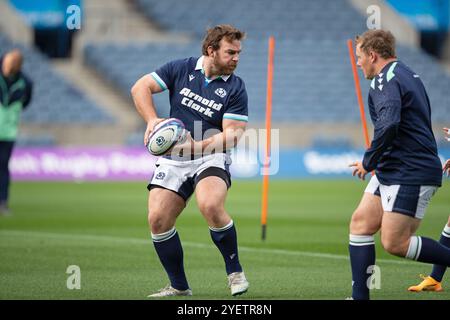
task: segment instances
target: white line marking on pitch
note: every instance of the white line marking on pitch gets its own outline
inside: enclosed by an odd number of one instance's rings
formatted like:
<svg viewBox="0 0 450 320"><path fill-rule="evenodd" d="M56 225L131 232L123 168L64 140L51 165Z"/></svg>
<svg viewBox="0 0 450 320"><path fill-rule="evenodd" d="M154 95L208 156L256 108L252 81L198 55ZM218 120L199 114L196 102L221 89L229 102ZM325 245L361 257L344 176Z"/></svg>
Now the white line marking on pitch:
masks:
<svg viewBox="0 0 450 320"><path fill-rule="evenodd" d="M142 245L150 245L151 243L150 236L148 240L144 239L125 237L104 236L84 234L76 234L54 233L34 231L6 230L0 230L0 236L4 235L8 236L33 237L41 237L53 239L63 239L81 241L79 240L92 241L98 241L117 242ZM258 248L239 246L239 250L242 252L249 252L265 254L274 254L320 258L340 260L348 260L348 256L336 254L318 253L303 251L298 251L279 249L274 249ZM216 249L216 247L211 244L198 243L196 242L182 241L183 246L195 248L210 249ZM408 261L384 259L378 259L375 261L390 264L411 264L412 261Z"/></svg>

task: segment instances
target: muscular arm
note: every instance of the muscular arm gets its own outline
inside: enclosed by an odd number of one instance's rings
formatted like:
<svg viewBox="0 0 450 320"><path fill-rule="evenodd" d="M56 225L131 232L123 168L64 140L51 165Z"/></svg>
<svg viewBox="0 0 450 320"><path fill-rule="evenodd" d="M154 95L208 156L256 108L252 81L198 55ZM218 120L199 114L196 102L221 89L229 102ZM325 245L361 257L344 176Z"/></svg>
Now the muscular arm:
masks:
<svg viewBox="0 0 450 320"><path fill-rule="evenodd" d="M208 155L214 153L220 153L235 147L245 131L247 122L243 121L224 119L222 123L223 131L203 140L197 141L193 140L189 132L186 141L181 144L176 145L173 150L177 155L182 149L184 154L197 154Z"/></svg>
<svg viewBox="0 0 450 320"><path fill-rule="evenodd" d="M211 137L195 143L199 144L193 148L196 150L201 150L202 152L207 154L214 150L217 152L228 150L236 146L238 142L242 136L246 128L247 122L234 120L224 119L222 123L223 132L212 136Z"/></svg>
<svg viewBox="0 0 450 320"><path fill-rule="evenodd" d="M136 108L141 117L145 120L147 124L147 128L145 132L144 139L144 144L146 145L148 141L148 137L150 133L154 127L160 120L157 115L152 97L152 95L163 91L159 84L158 84L149 73L139 79L133 86L131 90L131 94Z"/></svg>

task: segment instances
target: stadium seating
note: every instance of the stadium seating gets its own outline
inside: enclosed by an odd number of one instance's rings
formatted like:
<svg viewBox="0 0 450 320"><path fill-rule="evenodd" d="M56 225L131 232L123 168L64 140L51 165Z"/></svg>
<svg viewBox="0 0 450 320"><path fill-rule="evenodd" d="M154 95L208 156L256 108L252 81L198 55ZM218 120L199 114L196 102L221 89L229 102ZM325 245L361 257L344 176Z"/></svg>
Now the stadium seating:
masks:
<svg viewBox="0 0 450 320"><path fill-rule="evenodd" d="M365 19L345 0L295 0L249 0L241 1L185 0L181 1L175 0L136 0L143 12L153 21L157 23L162 27L173 31L187 33L199 37L203 36L205 28L221 23L230 23L248 32L249 39L258 39L265 38L269 35L273 35L278 39L344 39L348 36L348 32L361 32L365 26Z"/></svg>
<svg viewBox="0 0 450 320"><path fill-rule="evenodd" d="M23 122L42 124L63 124L68 123L83 124L114 123L114 118L87 98L84 94L75 88L59 75L53 71L51 66L46 57L41 54L33 48L15 45L5 36L0 33L0 56L10 49L19 47L23 52L25 57L23 69L26 74L33 82L33 98L29 108L23 113L22 118Z"/></svg>
<svg viewBox="0 0 450 320"><path fill-rule="evenodd" d="M265 42L269 35L274 35L277 41L274 89L274 120L317 121L358 121L358 113L353 109L356 103L345 40L366 30L366 19L346 0L296 0L252 0L240 1L186 0L182 1L172 0L136 0L137 4L148 17L162 27L177 32L187 33L198 39L203 36L206 28L221 23L230 23L246 31L248 36L238 73L246 80L250 98L251 118L259 120L262 114L259 110L264 106L266 59L266 53ZM450 78L435 61L418 50L399 47L399 57L421 75L428 89L433 108L433 118L448 121L450 117L448 111L450 99L447 91L450 86ZM167 59L162 55L149 51L146 55L147 59L154 58L155 63L150 70ZM199 54L195 43L193 48L184 51ZM362 85L365 96L368 87L363 80Z"/></svg>
<svg viewBox="0 0 450 320"><path fill-rule="evenodd" d="M342 40L297 40L288 39L276 41L273 98L273 120L288 122L344 122L357 123L360 119L346 43ZM169 60L200 55L200 45L197 40L189 44L100 45L90 45L85 48L85 61L128 96L132 85L142 75L150 72ZM243 51L240 63L236 73L245 80L249 97L249 113L251 121L263 121L265 116L267 53L267 45L264 41L250 40L243 42ZM429 56L416 49L399 46L398 53L399 58L414 69L422 78L428 91L432 105L433 119L450 122L448 87L450 89L450 77L443 71L441 66ZM169 108L167 92L155 96L155 102L160 116L167 116ZM369 82L362 79L362 74L360 74L362 88L365 104L369 86Z"/></svg>
<svg viewBox="0 0 450 320"><path fill-rule="evenodd" d="M16 144L14 144L18 147L46 147L58 145L56 139L53 135L49 134L29 135L25 135L20 133L18 137L17 136Z"/></svg>

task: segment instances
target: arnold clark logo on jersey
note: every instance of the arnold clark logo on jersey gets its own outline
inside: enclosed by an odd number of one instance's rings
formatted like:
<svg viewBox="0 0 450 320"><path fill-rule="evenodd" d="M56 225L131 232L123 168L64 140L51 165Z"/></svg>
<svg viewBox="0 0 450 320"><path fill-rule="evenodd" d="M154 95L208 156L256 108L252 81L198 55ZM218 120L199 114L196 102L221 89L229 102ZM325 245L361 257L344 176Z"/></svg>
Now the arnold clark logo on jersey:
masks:
<svg viewBox="0 0 450 320"><path fill-rule="evenodd" d="M214 110L219 112L223 106L221 103L217 103L213 100L206 99L187 88L183 88L180 92L180 95L184 96L181 102L182 105L186 106L195 110L211 118L214 114Z"/></svg>

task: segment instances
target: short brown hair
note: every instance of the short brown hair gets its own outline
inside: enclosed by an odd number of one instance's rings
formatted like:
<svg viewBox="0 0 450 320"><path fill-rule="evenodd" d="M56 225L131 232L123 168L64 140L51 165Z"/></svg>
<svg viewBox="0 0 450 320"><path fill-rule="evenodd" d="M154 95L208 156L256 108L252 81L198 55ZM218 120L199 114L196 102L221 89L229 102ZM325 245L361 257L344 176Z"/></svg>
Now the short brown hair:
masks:
<svg viewBox="0 0 450 320"><path fill-rule="evenodd" d="M390 31L380 30L369 30L364 33L356 37L356 44L360 45L360 49L362 50L367 54L371 51L378 53L381 57L385 59L392 58L396 58L395 47L395 38Z"/></svg>
<svg viewBox="0 0 450 320"><path fill-rule="evenodd" d="M234 27L226 24L221 24L223 25L218 25L212 28L208 29L202 45L202 54L207 56L208 54L207 50L210 45L214 50L218 50L220 47L220 42L224 37L229 41L239 40L239 41L245 38L245 32L241 31Z"/></svg>

